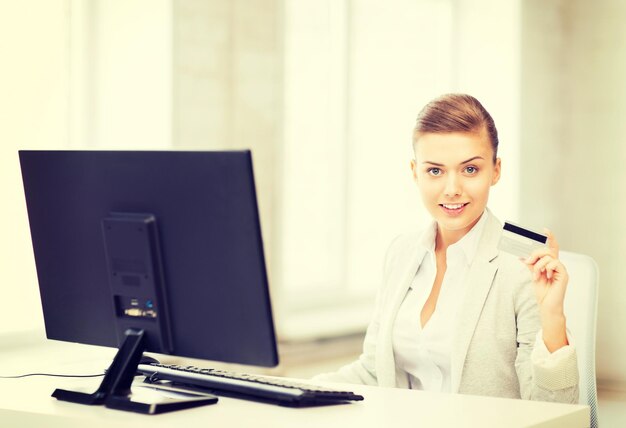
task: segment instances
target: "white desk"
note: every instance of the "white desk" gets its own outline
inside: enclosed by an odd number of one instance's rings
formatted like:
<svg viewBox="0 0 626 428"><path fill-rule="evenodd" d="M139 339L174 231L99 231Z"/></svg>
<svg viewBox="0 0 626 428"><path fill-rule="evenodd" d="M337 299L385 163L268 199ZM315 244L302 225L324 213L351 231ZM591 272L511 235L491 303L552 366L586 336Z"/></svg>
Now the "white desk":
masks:
<svg viewBox="0 0 626 428"><path fill-rule="evenodd" d="M19 379L0 379L0 420L3 427L81 427L97 428L150 426L155 427L177 426L186 428L215 426L226 427L346 427L471 427L588 427L589 409L583 406L470 396L428 393L417 391L346 385L350 389L365 396L365 401L346 405L296 409L222 397L217 404L160 415L148 416L113 410L98 406L87 406L58 401L49 396L55 388L95 390L101 378L90 379L32 377ZM108 364L113 353L110 349L46 341L35 343L8 344L0 342L0 375L30 373L42 370L51 370L56 373L88 373L101 372Z"/></svg>

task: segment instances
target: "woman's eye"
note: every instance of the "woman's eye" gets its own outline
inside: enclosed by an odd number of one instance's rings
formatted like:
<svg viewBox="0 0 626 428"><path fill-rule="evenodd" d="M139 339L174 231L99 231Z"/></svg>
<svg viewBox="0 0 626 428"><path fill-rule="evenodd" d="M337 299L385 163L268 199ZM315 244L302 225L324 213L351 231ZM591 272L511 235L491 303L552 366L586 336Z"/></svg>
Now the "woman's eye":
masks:
<svg viewBox="0 0 626 428"><path fill-rule="evenodd" d="M439 176L441 174L441 170L438 168L429 168L427 171L430 175L435 176Z"/></svg>
<svg viewBox="0 0 626 428"><path fill-rule="evenodd" d="M469 166L465 168L466 173L471 174L476 174L478 171L479 170L475 167L473 166Z"/></svg>

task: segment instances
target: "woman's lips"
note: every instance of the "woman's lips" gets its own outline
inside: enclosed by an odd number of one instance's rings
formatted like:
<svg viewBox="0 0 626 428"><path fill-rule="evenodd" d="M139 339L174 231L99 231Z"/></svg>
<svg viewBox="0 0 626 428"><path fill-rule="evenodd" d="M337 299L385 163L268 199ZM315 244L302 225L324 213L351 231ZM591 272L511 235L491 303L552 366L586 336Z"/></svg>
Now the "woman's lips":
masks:
<svg viewBox="0 0 626 428"><path fill-rule="evenodd" d="M461 214L469 203L457 203L453 204L439 204L439 205L446 214L450 216L457 216Z"/></svg>

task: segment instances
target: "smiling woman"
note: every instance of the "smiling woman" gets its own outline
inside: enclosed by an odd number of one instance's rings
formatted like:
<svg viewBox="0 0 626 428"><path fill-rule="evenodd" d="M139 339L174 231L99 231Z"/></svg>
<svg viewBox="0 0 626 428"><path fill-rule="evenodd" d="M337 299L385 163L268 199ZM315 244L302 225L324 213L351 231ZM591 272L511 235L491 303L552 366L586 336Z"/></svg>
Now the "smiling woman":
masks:
<svg viewBox="0 0 626 428"><path fill-rule="evenodd" d="M497 249L502 226L487 207L490 189L500 180L501 162L497 155L498 140L496 127L490 115L475 97L462 94L450 94L430 101L419 114L414 133L414 158L410 165L423 203L433 219L431 225L421 232L402 235L393 242L387 253L382 287L379 292L376 311L368 329L361 358L336 372L318 376L318 380L331 380L435 391L565 402L578 402L578 372L575 348L569 345L563 313L563 301L568 280L567 272L558 258L558 243L548 231L548 246L537 250L525 261Z"/></svg>

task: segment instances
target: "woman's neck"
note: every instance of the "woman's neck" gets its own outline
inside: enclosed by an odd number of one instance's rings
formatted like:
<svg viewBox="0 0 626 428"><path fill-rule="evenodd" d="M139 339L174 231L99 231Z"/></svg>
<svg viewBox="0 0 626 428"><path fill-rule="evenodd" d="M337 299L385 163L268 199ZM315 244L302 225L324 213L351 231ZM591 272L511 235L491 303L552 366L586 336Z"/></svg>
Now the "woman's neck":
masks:
<svg viewBox="0 0 626 428"><path fill-rule="evenodd" d="M479 217L468 226L462 229L456 230L448 230L441 228L439 224L437 226L437 231L435 243L435 251L446 251L449 246L454 244L459 241L477 224L481 217Z"/></svg>
<svg viewBox="0 0 626 428"><path fill-rule="evenodd" d="M454 244L463 238L467 232L463 230L453 231L448 231L442 230L438 225L435 246L435 252L445 252L449 246Z"/></svg>

